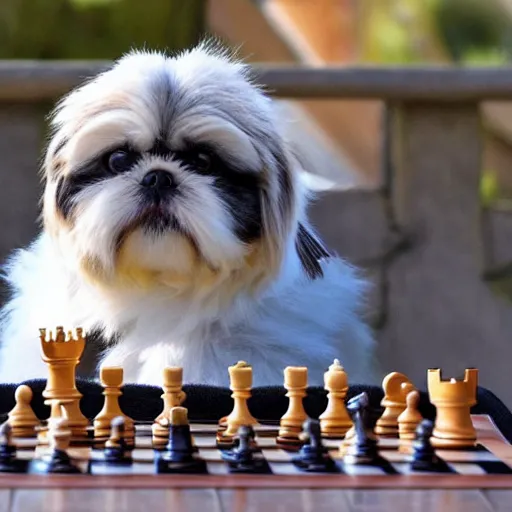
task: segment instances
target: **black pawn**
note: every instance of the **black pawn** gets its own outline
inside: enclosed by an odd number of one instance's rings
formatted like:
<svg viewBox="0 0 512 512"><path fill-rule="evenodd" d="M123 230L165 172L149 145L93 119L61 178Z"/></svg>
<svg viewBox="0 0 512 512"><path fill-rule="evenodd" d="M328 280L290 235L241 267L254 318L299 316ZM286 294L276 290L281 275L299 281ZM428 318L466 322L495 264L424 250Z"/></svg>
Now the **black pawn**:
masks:
<svg viewBox="0 0 512 512"><path fill-rule="evenodd" d="M63 418L54 421L48 430L48 434L52 450L49 456L42 459L32 461L30 472L38 474L76 474L82 472L74 463L65 450L69 445L69 441L71 437L71 432L68 428L67 420Z"/></svg>
<svg viewBox="0 0 512 512"><path fill-rule="evenodd" d="M175 418L179 417L179 421L171 421L169 428L169 436L167 445L164 451L160 452L156 452L156 469L157 473L174 473L203 474L207 473L207 469L206 462L198 456L197 451L193 444L189 425L186 419L186 409L180 407L176 407L171 410L171 419L174 415L173 412L176 411Z"/></svg>
<svg viewBox="0 0 512 512"><path fill-rule="evenodd" d="M415 439L413 443L413 456L411 464L411 470L415 471L430 472L453 472L446 463L446 462L437 456L431 443L431 439L433 431L433 421L425 419L420 422L415 432Z"/></svg>
<svg viewBox="0 0 512 512"><path fill-rule="evenodd" d="M382 459L379 455L378 450L378 442L373 430L373 427L375 415L369 404L368 394L364 392L350 399L347 404L347 410L351 417L354 424L354 435L343 459L344 463L349 464L382 465Z"/></svg>
<svg viewBox="0 0 512 512"><path fill-rule="evenodd" d="M28 461L18 459L16 447L12 441L12 429L11 425L7 423L3 423L0 427L0 473L23 473L27 471Z"/></svg>
<svg viewBox="0 0 512 512"><path fill-rule="evenodd" d="M261 456L261 452L257 446L255 440L255 433L252 426L245 425L239 427L238 434L238 440L234 449L227 451L222 451L221 455L224 460L229 463L229 469L231 473L271 473L270 468L266 460Z"/></svg>
<svg viewBox="0 0 512 512"><path fill-rule="evenodd" d="M74 465L70 457L65 451L56 450L52 453L49 461L40 461L42 465L36 465L33 472L37 473L54 474L74 474L81 473L80 469Z"/></svg>
<svg viewBox="0 0 512 512"><path fill-rule="evenodd" d="M339 471L335 463L322 443L320 421L313 419L309 419L304 422L303 428L305 436L308 440L306 444L302 446L298 454L292 460L295 465L300 469L307 472L326 472L330 473Z"/></svg>
<svg viewBox="0 0 512 512"><path fill-rule="evenodd" d="M110 436L105 445L104 454L104 462L110 464L115 465L122 464L120 465L132 464L132 459L131 454L125 440L125 429L126 425L124 417L120 416L112 419Z"/></svg>

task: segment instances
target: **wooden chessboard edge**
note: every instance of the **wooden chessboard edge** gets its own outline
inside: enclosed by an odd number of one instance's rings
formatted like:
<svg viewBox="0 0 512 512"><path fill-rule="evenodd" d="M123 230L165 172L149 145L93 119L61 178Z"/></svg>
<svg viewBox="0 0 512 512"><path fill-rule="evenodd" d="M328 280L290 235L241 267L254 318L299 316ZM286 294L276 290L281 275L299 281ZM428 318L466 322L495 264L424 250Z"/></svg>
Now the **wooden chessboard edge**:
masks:
<svg viewBox="0 0 512 512"><path fill-rule="evenodd" d="M505 444L509 445L510 443L500 430L491 416L487 414L472 414L471 417L474 426L477 431L478 437L481 438L492 432L492 437L497 439Z"/></svg>
<svg viewBox="0 0 512 512"><path fill-rule="evenodd" d="M266 489L278 488L283 489L355 489L492 489L512 490L512 475L383 475L377 476L323 475L304 475L300 477L289 475L178 475L112 475L104 476L70 475L28 475L0 475L0 489L30 489L55 488L78 489L90 488L127 489L187 488Z"/></svg>

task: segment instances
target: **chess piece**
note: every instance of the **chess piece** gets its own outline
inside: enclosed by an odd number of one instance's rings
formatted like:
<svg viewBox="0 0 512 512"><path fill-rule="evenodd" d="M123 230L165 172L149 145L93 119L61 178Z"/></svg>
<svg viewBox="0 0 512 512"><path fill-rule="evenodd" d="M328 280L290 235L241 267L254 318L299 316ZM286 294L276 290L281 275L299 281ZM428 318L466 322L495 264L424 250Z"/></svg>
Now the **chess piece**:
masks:
<svg viewBox="0 0 512 512"><path fill-rule="evenodd" d="M72 431L69 427L69 419L62 417L58 417L49 419L48 439L50 448L50 455L45 455L41 460L37 460L32 461L31 472L35 473L50 474L58 473L59 474L70 474L81 473L81 471L68 455L67 451L69 447L72 435Z"/></svg>
<svg viewBox="0 0 512 512"><path fill-rule="evenodd" d="M382 414L382 409L370 407L369 406L365 412L365 423L367 431L375 434L376 423ZM356 432L354 424L346 433L344 438L340 446L340 450L341 456L345 454L348 447L354 441Z"/></svg>
<svg viewBox="0 0 512 512"><path fill-rule="evenodd" d="M327 473L338 472L338 468L329 454L327 449L323 446L322 441L321 425L318 420L308 419L303 424L304 433L307 441L301 448L298 454L291 461L302 471L318 473Z"/></svg>
<svg viewBox="0 0 512 512"><path fill-rule="evenodd" d="M354 434L352 439L345 452L343 459L343 464L372 465L382 465L382 459L378 454L377 439L373 430L368 394L364 392L350 399L347 405L347 409L351 417L354 424Z"/></svg>
<svg viewBox="0 0 512 512"><path fill-rule="evenodd" d="M398 416L399 436L401 444L408 445L410 441L414 440L416 433L416 429L417 427L423 419L418 409L420 397L420 393L416 390L408 392L406 399L406 409Z"/></svg>
<svg viewBox="0 0 512 512"><path fill-rule="evenodd" d="M355 431L354 426L353 424L348 430L345 435L344 438L344 442L349 442L354 436Z"/></svg>
<svg viewBox="0 0 512 512"><path fill-rule="evenodd" d="M347 375L340 363L336 358L333 363L324 375L325 388L328 392L328 402L327 407L323 414L319 417L320 421L322 436L329 438L343 438L352 425L352 422L345 406L345 398L348 390Z"/></svg>
<svg viewBox="0 0 512 512"><path fill-rule="evenodd" d="M307 379L307 367L287 367L284 371L285 380L284 381L284 387L288 390L286 395L289 399L289 406L287 411L281 419L279 431L276 443L284 449L297 450L303 444L300 438L303 424L307 417L303 404L303 399L306 395Z"/></svg>
<svg viewBox="0 0 512 512"><path fill-rule="evenodd" d="M164 403L162 412L155 418L152 428L153 440L155 444L167 443L168 427L168 422L162 420L169 420L170 410L174 407L181 406L187 395L182 391L183 377L183 369L180 367L166 367L163 372L163 388L164 392L161 396Z"/></svg>
<svg viewBox="0 0 512 512"><path fill-rule="evenodd" d="M229 465L229 469L230 473L271 473L267 460L261 454L261 452L255 444L255 433L253 427L248 425L241 425L238 431L238 444L234 449L226 451L221 451L221 456Z"/></svg>
<svg viewBox="0 0 512 512"><path fill-rule="evenodd" d="M13 438L29 438L37 436L36 427L40 426L41 423L30 406L33 395L31 388L26 385L19 385L15 392L15 396L16 406L8 413L8 422L12 429L11 434Z"/></svg>
<svg viewBox="0 0 512 512"><path fill-rule="evenodd" d="M226 429L217 433L217 440L220 445L224 444L228 445L232 443L240 425L258 425L257 421L251 414L248 408L247 401L251 397L252 377L252 367L244 361L239 361L228 369L230 377L230 388L232 391L232 397L234 401L234 407L231 413L226 419Z"/></svg>
<svg viewBox="0 0 512 512"><path fill-rule="evenodd" d="M82 395L76 388L75 371L85 347L85 339L82 335L83 329L76 328L76 338L69 331L67 340L62 327L57 327L55 340L50 330L49 339L47 339L46 329L40 329L40 337L43 361L48 365L48 379L43 395L46 399L45 404L51 406L50 419L60 418L61 408L59 401L66 400L69 419L69 426L74 440L87 438L87 432L88 420L81 412L79 403ZM41 442L46 442L46 429L39 437Z"/></svg>
<svg viewBox="0 0 512 512"><path fill-rule="evenodd" d="M375 433L381 437L398 437L398 416L406 409L406 397L409 392L415 389L413 385L404 374L397 372L392 372L385 377L383 381L382 386L385 396L380 404L385 408L382 415L378 420L375 429Z"/></svg>
<svg viewBox="0 0 512 512"><path fill-rule="evenodd" d="M476 404L476 393L478 377L478 369L465 369L465 380L459 381L453 378L448 381L442 381L440 369L428 369L428 390L431 403L436 407L437 413L431 442L435 448L456 449L471 447L476 444L476 432L473 425L470 413L471 407Z"/></svg>
<svg viewBox="0 0 512 512"><path fill-rule="evenodd" d="M120 367L103 367L100 371L100 377L101 383L104 388L103 394L105 398L103 407L99 414L95 417L93 424L95 441L99 441L106 440L110 435L111 424L114 419L120 417L124 417L123 432L123 438L127 447L133 447L135 432L133 420L124 414L121 409L119 403L119 398L122 394L121 388L123 381L123 369Z"/></svg>
<svg viewBox="0 0 512 512"><path fill-rule="evenodd" d="M6 422L0 425L0 473L23 473L27 471L28 461L17 458L17 451L12 439L12 426Z"/></svg>
<svg viewBox="0 0 512 512"><path fill-rule="evenodd" d="M106 463L115 465L120 464L130 464L132 461L128 443L126 441L126 434L125 430L128 423L126 417L123 415L112 419L109 437L105 444L104 457Z"/></svg>
<svg viewBox="0 0 512 512"><path fill-rule="evenodd" d="M431 443L431 438L433 431L433 423L429 420L422 420L416 430L415 439L413 443L413 455L411 463L411 470L414 471L443 473L452 472L447 463L437 456Z"/></svg>
<svg viewBox="0 0 512 512"><path fill-rule="evenodd" d="M199 457L197 451L194 447L187 416L187 409L180 407L175 407L171 409L169 430L167 448L162 452L157 452L157 456L155 461L157 473L173 473L202 474L207 473L207 469L205 461Z"/></svg>

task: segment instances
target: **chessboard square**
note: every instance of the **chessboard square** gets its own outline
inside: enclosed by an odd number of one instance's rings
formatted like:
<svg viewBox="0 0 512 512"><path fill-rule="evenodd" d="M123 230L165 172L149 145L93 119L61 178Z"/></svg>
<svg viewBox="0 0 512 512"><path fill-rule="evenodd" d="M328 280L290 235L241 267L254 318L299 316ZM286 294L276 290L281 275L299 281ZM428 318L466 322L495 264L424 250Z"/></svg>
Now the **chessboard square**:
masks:
<svg viewBox="0 0 512 512"><path fill-rule="evenodd" d="M404 462L393 462L392 465L395 470L400 474L405 474L403 475L410 474L433 474L430 472L423 472L413 471L410 465L410 463Z"/></svg>
<svg viewBox="0 0 512 512"><path fill-rule="evenodd" d="M148 462L150 463L140 462L135 462L129 466L127 467L131 468L132 474L138 474L142 475L147 474L155 474L156 472L153 461Z"/></svg>
<svg viewBox="0 0 512 512"><path fill-rule="evenodd" d="M442 471L443 472L436 471L423 471L413 470L410 463L406 462L395 462L397 463L392 463L392 467L400 474L407 475L419 475L417 476L426 475L434 475L447 474L451 474L450 472ZM452 469L454 468L449 468Z"/></svg>
<svg viewBox="0 0 512 512"><path fill-rule="evenodd" d="M90 468L90 473L97 476L110 475L122 476L123 475L133 475L154 474L155 472L153 464L143 463L135 463L128 465L119 465L100 463L91 463Z"/></svg>
<svg viewBox="0 0 512 512"><path fill-rule="evenodd" d="M383 458L392 463L406 463L410 462L413 458L411 454L404 453L397 451L386 450L379 453Z"/></svg>
<svg viewBox="0 0 512 512"><path fill-rule="evenodd" d="M38 445L37 447L36 445L34 456L36 458L40 458L50 453L50 449L49 446L45 445Z"/></svg>
<svg viewBox="0 0 512 512"><path fill-rule="evenodd" d="M39 458L34 459L29 463L28 468L28 473L37 474L47 474L48 463L49 461L49 457L46 457L44 460ZM76 468L78 468L79 472L85 474L88 472L89 462L84 460L78 461L73 460L72 465Z"/></svg>
<svg viewBox="0 0 512 512"><path fill-rule="evenodd" d="M339 448L342 442L342 440L337 440L322 438L322 442L325 447L330 450L339 450Z"/></svg>
<svg viewBox="0 0 512 512"><path fill-rule="evenodd" d="M261 437L257 436L255 440L258 447L263 448L277 448L276 446L276 442L274 437Z"/></svg>
<svg viewBox="0 0 512 512"><path fill-rule="evenodd" d="M497 459L493 461L483 461L479 462L479 466L488 474L512 474L512 467L502 461Z"/></svg>
<svg viewBox="0 0 512 512"><path fill-rule="evenodd" d="M91 456L92 449L89 447L72 447L67 450L68 455L73 459L80 460L89 460Z"/></svg>
<svg viewBox="0 0 512 512"><path fill-rule="evenodd" d="M136 462L151 462L153 461L155 457L155 453L153 449L138 449L138 448L132 451L132 457L135 463Z"/></svg>
<svg viewBox="0 0 512 512"><path fill-rule="evenodd" d="M437 450L436 453L438 456L448 462L467 462L490 461L495 461L499 460L492 452L485 450L472 451L458 450Z"/></svg>
<svg viewBox="0 0 512 512"><path fill-rule="evenodd" d="M207 469L209 474L216 475L225 475L229 474L229 467L227 463L223 462L208 462Z"/></svg>
<svg viewBox="0 0 512 512"><path fill-rule="evenodd" d="M21 460L30 460L34 459L35 455L35 450L18 450L17 453L17 457Z"/></svg>
<svg viewBox="0 0 512 512"><path fill-rule="evenodd" d="M379 466L364 465L352 464L342 464L342 471L347 474L353 476L368 476L366 475L375 476L379 476L388 474L385 469Z"/></svg>
<svg viewBox="0 0 512 512"><path fill-rule="evenodd" d="M209 436L213 434L216 434L218 428L218 424L196 423L191 423L190 427L191 429L191 433L197 435L207 435Z"/></svg>
<svg viewBox="0 0 512 512"><path fill-rule="evenodd" d="M151 435L152 433L152 423L137 422L135 425L135 429L136 433L137 436L144 435Z"/></svg>
<svg viewBox="0 0 512 512"><path fill-rule="evenodd" d="M291 462L275 462L268 460L271 471L274 475L302 475L307 474ZM313 476L315 475L311 474Z"/></svg>
<svg viewBox="0 0 512 512"><path fill-rule="evenodd" d="M265 425L259 424L254 427L255 431L259 437L275 437L277 436L280 428L274 425Z"/></svg>
<svg viewBox="0 0 512 512"><path fill-rule="evenodd" d="M101 450L91 450L90 455L90 460L93 461L103 461L105 460L105 456L103 451Z"/></svg>
<svg viewBox="0 0 512 512"><path fill-rule="evenodd" d="M222 459L221 451L216 448L201 448L199 452L200 457L208 462L211 461L221 461Z"/></svg>
<svg viewBox="0 0 512 512"><path fill-rule="evenodd" d="M214 436L205 437L199 436L193 436L194 442L195 445L199 448L215 448L216 446L216 440Z"/></svg>
<svg viewBox="0 0 512 512"><path fill-rule="evenodd" d="M398 450L399 445L401 441L397 438L379 438L378 442L378 446L380 450Z"/></svg>
<svg viewBox="0 0 512 512"><path fill-rule="evenodd" d="M147 449L152 448L153 444L152 437L136 437L135 442L135 448L138 449Z"/></svg>
<svg viewBox="0 0 512 512"><path fill-rule="evenodd" d="M15 445L17 449L34 449L37 445L37 439L35 438L18 438L13 440L13 444Z"/></svg>
<svg viewBox="0 0 512 512"><path fill-rule="evenodd" d="M291 462L292 458L297 454L287 452L284 450L278 449L274 450L266 449L262 449L262 456L269 462Z"/></svg>
<svg viewBox="0 0 512 512"><path fill-rule="evenodd" d="M487 474L483 468L477 464L468 463L464 462L463 463L455 462L449 462L448 465L452 470L461 475L483 475Z"/></svg>

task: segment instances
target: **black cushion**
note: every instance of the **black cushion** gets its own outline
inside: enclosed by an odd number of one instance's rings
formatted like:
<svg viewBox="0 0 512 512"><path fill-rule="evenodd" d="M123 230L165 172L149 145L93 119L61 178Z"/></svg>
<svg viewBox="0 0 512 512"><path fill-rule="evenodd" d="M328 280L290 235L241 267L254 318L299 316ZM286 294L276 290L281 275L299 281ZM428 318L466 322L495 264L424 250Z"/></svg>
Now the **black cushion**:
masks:
<svg viewBox="0 0 512 512"><path fill-rule="evenodd" d="M184 385L187 396L184 406L188 408L189 418L196 421L215 421L231 412L233 404L230 389L201 385ZM152 421L162 410L162 389L152 386L127 384L123 388L123 394L119 400L123 412L135 420L142 421ZM260 420L279 420L286 411L288 404L285 389L278 386L254 388L249 403L251 413ZM489 390L479 387L477 391L477 403L472 410L472 414L488 414L507 439L512 443L512 414L498 398ZM81 409L84 415L93 420L103 406L102 386L95 381L78 378L77 387L82 394ZM326 391L318 387L310 387L304 403L308 416L316 418L325 410L327 402ZM48 418L50 410L45 404L42 392L46 384L46 380L32 380L23 382L32 388L34 395L32 406L37 416L41 419ZM0 412L3 421L6 415L15 406L14 395L16 384L2 384L0 388ZM383 397L382 389L375 386L352 385L349 390L347 399L364 391L368 393L372 405L378 408ZM435 419L435 408L429 403L427 392L421 392L420 411L424 418Z"/></svg>

